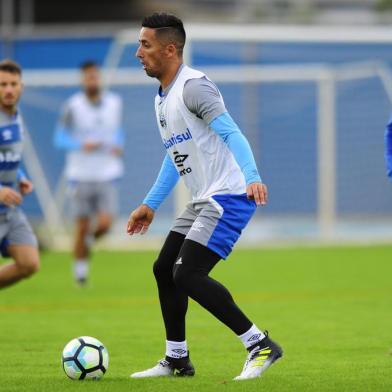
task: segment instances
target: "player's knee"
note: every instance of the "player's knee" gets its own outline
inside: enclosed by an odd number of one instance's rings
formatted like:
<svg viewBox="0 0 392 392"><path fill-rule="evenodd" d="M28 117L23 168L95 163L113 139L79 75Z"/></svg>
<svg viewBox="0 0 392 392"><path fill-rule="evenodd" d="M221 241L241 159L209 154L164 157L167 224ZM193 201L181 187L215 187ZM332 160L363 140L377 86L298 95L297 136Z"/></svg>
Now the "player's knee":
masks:
<svg viewBox="0 0 392 392"><path fill-rule="evenodd" d="M165 274L165 270L162 265L158 257L158 259L154 262L153 267L153 273L157 281L159 281Z"/></svg>
<svg viewBox="0 0 392 392"><path fill-rule="evenodd" d="M188 270L183 266L179 267L180 266L175 266L173 270L173 280L176 286L180 289L186 292L188 292L191 284L192 279L192 275L190 271L186 271Z"/></svg>
<svg viewBox="0 0 392 392"><path fill-rule="evenodd" d="M26 260L18 266L20 272L22 277L25 278L29 277L39 271L40 266L40 262L38 258L31 258Z"/></svg>
<svg viewBox="0 0 392 392"><path fill-rule="evenodd" d="M103 215L105 216L100 216L98 219L96 231L97 236L106 234L110 229L112 224L112 217L108 215Z"/></svg>
<svg viewBox="0 0 392 392"><path fill-rule="evenodd" d="M96 231L98 234L102 235L107 233L110 229L112 224L110 219L104 219L106 220L101 220L98 224Z"/></svg>
<svg viewBox="0 0 392 392"><path fill-rule="evenodd" d="M156 260L153 265L153 273L156 279L157 279L160 274L160 269L159 265L158 260Z"/></svg>
<svg viewBox="0 0 392 392"><path fill-rule="evenodd" d="M156 281L164 283L165 282L172 282L172 275L171 270L166 267L165 268L166 263L164 263L158 258L153 265L153 271Z"/></svg>
<svg viewBox="0 0 392 392"><path fill-rule="evenodd" d="M105 235L109 232L110 228L110 225L104 225L97 227L97 228L94 234L95 234L95 237L98 238Z"/></svg>

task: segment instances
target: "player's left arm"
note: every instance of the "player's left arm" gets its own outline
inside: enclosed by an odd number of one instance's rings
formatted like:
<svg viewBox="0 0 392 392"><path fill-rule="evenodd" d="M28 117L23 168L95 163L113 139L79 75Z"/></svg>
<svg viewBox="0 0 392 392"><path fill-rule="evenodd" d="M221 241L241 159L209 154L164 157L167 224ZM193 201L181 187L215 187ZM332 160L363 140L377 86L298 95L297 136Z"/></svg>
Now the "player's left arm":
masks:
<svg viewBox="0 0 392 392"><path fill-rule="evenodd" d="M113 155L119 156L123 154L125 140L125 136L124 131L122 128L118 128L114 135L114 137L111 146L110 145L110 150Z"/></svg>
<svg viewBox="0 0 392 392"><path fill-rule="evenodd" d="M25 195L32 192L33 190L33 184L27 177L24 171L20 168L19 168L17 172L17 181L19 190L22 195Z"/></svg>
<svg viewBox="0 0 392 392"><path fill-rule="evenodd" d="M123 127L120 125L123 124L123 104L122 99L118 96L116 96L116 102L117 110L115 110L113 115L117 116L117 120L119 125L114 133L113 138L109 146L110 150L113 155L119 156L123 154L125 141L125 133Z"/></svg>
<svg viewBox="0 0 392 392"><path fill-rule="evenodd" d="M263 205L267 203L267 189L266 185L262 183L249 143L227 111L223 102L220 92L213 82L204 77L189 80L184 87L183 97L186 105L189 110L208 124L210 128L220 136L227 145L243 173L247 184L247 194L250 199L254 199L257 205Z"/></svg>
<svg viewBox="0 0 392 392"><path fill-rule="evenodd" d="M392 179L392 116L388 123L385 130L385 136L384 134L385 140L385 158L387 170L387 175L391 181Z"/></svg>
<svg viewBox="0 0 392 392"><path fill-rule="evenodd" d="M247 186L247 194L249 198L254 199L257 205L264 205L267 203L268 193L266 185L262 183L251 148L246 138L228 112L226 112L217 117L209 123L210 128L220 136L227 145L244 175Z"/></svg>

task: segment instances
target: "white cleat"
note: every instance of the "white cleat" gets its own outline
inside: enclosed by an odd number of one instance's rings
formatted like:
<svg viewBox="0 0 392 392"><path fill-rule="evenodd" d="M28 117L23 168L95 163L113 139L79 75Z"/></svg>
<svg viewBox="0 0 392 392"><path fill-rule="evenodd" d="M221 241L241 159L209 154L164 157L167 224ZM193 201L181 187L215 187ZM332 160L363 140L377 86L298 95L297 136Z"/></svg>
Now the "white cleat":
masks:
<svg viewBox="0 0 392 392"><path fill-rule="evenodd" d="M251 379L259 377L264 372L277 360L283 355L283 351L279 345L267 337L251 351L249 353L246 360L242 371L240 375L233 379L237 381Z"/></svg>
<svg viewBox="0 0 392 392"><path fill-rule="evenodd" d="M169 362L164 359L160 360L157 365L152 368L143 371L137 372L134 373L129 376L132 378L137 378L158 377L164 377L173 376L173 371L171 367L169 366Z"/></svg>
<svg viewBox="0 0 392 392"><path fill-rule="evenodd" d="M195 370L191 361L190 361L189 354L187 357L175 359L170 359L170 363L167 359L160 360L156 366L152 368L148 369L144 371L134 373L129 376L132 378L136 378L159 377L165 377L174 376L179 377L194 376Z"/></svg>

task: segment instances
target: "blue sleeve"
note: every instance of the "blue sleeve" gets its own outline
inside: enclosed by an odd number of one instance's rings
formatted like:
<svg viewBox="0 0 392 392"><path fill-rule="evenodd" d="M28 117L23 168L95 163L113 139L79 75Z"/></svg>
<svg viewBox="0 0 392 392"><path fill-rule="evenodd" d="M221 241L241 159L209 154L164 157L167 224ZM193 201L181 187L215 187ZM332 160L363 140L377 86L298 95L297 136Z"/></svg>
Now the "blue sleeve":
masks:
<svg viewBox="0 0 392 392"><path fill-rule="evenodd" d="M245 177L246 183L248 185L254 182L261 182L261 178L258 172L252 151L248 142L231 116L226 112L217 117L209 123L210 128L219 135L228 146Z"/></svg>
<svg viewBox="0 0 392 392"><path fill-rule="evenodd" d="M166 155L157 178L154 184L143 201L143 205L144 203L154 210L156 210L169 194L176 184L179 178L179 175L170 157L166 153Z"/></svg>
<svg viewBox="0 0 392 392"><path fill-rule="evenodd" d="M385 157L387 169L387 175L392 181L392 116L388 123L385 130Z"/></svg>
<svg viewBox="0 0 392 392"><path fill-rule="evenodd" d="M113 143L115 146L122 147L124 146L125 138L124 130L121 128L119 128L116 133L114 138Z"/></svg>
<svg viewBox="0 0 392 392"><path fill-rule="evenodd" d="M60 149L69 150L76 150L81 149L82 145L81 142L73 137L68 129L60 125L55 130L53 142L55 146L56 147Z"/></svg>
<svg viewBox="0 0 392 392"><path fill-rule="evenodd" d="M27 175L25 173L22 168L18 168L17 173L17 180L18 182L22 180L23 179L27 179Z"/></svg>

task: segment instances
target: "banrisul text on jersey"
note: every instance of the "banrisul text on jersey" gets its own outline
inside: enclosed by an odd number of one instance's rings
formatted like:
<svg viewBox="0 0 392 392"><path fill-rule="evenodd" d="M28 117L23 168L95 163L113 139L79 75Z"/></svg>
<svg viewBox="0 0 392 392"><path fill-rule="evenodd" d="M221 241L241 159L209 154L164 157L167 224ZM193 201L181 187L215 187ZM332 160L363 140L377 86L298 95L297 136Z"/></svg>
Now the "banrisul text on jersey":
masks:
<svg viewBox="0 0 392 392"><path fill-rule="evenodd" d="M177 144L179 144L185 141L190 140L192 139L192 135L189 129L187 128L186 127L186 131L180 134L175 135L174 132L170 139L165 139L164 137L162 138L165 148L168 149L172 147Z"/></svg>

